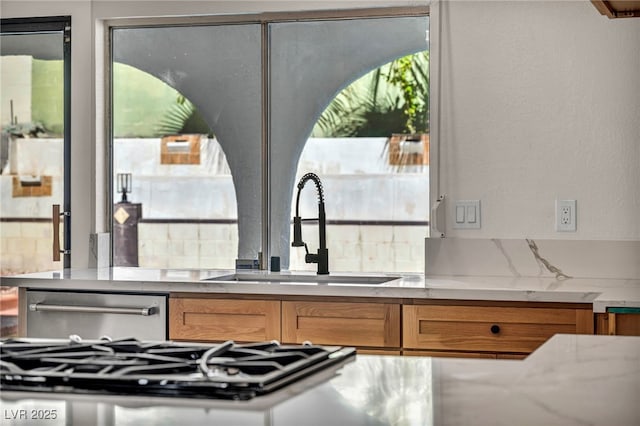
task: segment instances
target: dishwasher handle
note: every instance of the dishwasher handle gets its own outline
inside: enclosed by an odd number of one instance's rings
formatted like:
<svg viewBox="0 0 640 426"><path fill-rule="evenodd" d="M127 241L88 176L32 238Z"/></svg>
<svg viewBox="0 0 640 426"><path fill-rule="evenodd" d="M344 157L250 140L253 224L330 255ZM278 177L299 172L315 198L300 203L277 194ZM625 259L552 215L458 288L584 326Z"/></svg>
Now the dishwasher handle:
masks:
<svg viewBox="0 0 640 426"><path fill-rule="evenodd" d="M157 308L153 306L145 308L135 308L113 307L91 306L63 305L50 305L38 303L29 304L29 311L69 312L105 314L125 314L147 316L153 315L157 312Z"/></svg>

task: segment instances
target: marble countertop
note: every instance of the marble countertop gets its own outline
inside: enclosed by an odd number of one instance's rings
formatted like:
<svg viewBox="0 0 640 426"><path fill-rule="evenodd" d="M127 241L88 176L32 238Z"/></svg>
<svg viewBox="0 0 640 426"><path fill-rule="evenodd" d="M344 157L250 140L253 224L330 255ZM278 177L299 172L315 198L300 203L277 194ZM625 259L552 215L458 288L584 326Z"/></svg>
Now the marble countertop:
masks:
<svg viewBox="0 0 640 426"><path fill-rule="evenodd" d="M246 271L256 276L256 281L214 281L210 280L236 273L231 270L187 270L124 268L109 268L53 271L2 277L1 285L25 287L36 289L53 289L148 293L181 292L269 295L287 295L442 299L579 303L591 303L595 312L605 312L608 307L640 307L640 280L603 278L593 279L578 278L562 279L547 277L453 276L430 276L403 274L354 274L340 273L332 274L320 283L309 281L316 277L314 273L307 272L293 273L284 272L277 274L261 271ZM385 277L390 280L381 284L351 283L343 282L354 277Z"/></svg>
<svg viewBox="0 0 640 426"><path fill-rule="evenodd" d="M16 392L1 392L3 424L14 425L42 424L53 425L140 425L169 424L192 425L215 424L286 426L291 425L442 425L446 426L487 425L640 425L640 337L620 336L556 335L523 361L358 355L355 360L334 371L326 371L271 394L248 401L226 401L130 396L102 396Z"/></svg>

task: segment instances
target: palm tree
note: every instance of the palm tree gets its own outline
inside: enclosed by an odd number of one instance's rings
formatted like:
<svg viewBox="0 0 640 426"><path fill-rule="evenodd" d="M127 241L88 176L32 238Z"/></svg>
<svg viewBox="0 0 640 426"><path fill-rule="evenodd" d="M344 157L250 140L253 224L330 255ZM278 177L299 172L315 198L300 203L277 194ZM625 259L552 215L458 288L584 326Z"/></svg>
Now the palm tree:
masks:
<svg viewBox="0 0 640 426"><path fill-rule="evenodd" d="M178 95L176 101L169 109L159 122L155 130L158 135L181 134L206 134L213 138L213 133L204 119L194 105L186 98L182 95Z"/></svg>
<svg viewBox="0 0 640 426"><path fill-rule="evenodd" d="M319 119L312 133L315 137L367 137L388 136L394 133L419 133L428 132L429 78L429 52L425 51L399 58L367 74L344 89L325 110Z"/></svg>

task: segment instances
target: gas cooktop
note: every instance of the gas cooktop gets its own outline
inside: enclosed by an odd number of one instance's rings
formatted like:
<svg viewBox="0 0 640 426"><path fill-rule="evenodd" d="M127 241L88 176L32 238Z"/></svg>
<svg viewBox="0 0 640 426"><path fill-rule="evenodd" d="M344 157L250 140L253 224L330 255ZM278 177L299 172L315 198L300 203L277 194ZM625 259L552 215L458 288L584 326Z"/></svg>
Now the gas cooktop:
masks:
<svg viewBox="0 0 640 426"><path fill-rule="evenodd" d="M300 379L354 358L356 353L355 348L336 346L322 346L310 344L294 345L282 345L276 342L237 344L232 341L216 344L161 342L142 342L132 338L120 339L83 340L73 335L70 340L24 339L11 339L0 342L0 385L4 391L59 392L85 394L137 395L244 400L272 392Z"/></svg>

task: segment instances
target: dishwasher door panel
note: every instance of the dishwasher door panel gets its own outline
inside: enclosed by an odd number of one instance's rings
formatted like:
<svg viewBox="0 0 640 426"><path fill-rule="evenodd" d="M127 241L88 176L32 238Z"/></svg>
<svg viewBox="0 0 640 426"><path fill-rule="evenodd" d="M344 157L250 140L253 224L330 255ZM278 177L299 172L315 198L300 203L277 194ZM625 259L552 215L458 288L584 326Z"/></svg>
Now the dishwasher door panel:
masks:
<svg viewBox="0 0 640 426"><path fill-rule="evenodd" d="M167 340L167 295L107 294L97 293L42 291L27 290L27 337L50 338L67 338L71 335L77 335L84 339L96 339L106 335L114 339L132 337L142 340Z"/></svg>

